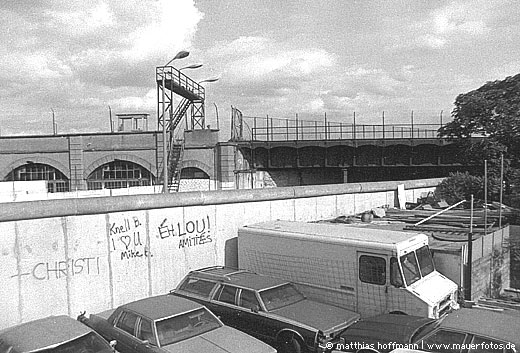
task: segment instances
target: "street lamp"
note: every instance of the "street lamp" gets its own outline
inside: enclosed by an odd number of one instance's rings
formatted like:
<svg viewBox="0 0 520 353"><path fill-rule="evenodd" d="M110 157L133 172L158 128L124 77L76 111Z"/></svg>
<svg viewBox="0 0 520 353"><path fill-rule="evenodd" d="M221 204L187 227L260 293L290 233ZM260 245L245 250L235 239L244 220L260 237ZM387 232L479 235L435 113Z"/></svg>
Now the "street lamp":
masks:
<svg viewBox="0 0 520 353"><path fill-rule="evenodd" d="M212 77L214 78L205 79L198 82L199 85L203 83L207 83L219 81L220 77ZM218 110L217 112L217 126L218 124ZM202 126L206 123L202 123L204 124L200 124L204 130L204 126ZM209 128L209 125L208 126Z"/></svg>
<svg viewBox="0 0 520 353"><path fill-rule="evenodd" d="M204 65L201 63L196 63L198 64L194 64L183 67L178 70L181 71L185 69L196 69L201 67Z"/></svg>
<svg viewBox="0 0 520 353"><path fill-rule="evenodd" d="M209 82L214 82L219 80L221 78L219 77L213 77L215 78L211 78L203 80L198 82L198 84Z"/></svg>
<svg viewBox="0 0 520 353"><path fill-rule="evenodd" d="M168 161L167 138L165 110L165 74L163 69L162 82L162 110L163 124L162 128L163 144L163 193L168 193ZM164 66L168 66L171 62L175 60L184 58L189 55L189 51L180 51ZM175 93L171 92L171 99L170 110L172 111L174 104L174 94Z"/></svg>
<svg viewBox="0 0 520 353"><path fill-rule="evenodd" d="M184 58L188 56L189 54L189 52L187 51L180 51L165 65L163 66L168 66L171 62L175 60Z"/></svg>

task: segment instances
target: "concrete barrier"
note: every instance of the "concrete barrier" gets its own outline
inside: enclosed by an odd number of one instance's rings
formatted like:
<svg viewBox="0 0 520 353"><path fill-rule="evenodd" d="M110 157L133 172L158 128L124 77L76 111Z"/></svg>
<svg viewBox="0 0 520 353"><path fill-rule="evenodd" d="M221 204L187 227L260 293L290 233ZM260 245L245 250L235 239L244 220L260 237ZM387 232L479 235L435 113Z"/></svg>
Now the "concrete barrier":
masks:
<svg viewBox="0 0 520 353"><path fill-rule="evenodd" d="M0 277L2 284L0 291L0 329L19 323L49 315L66 314L74 317L81 311L98 312L135 299L167 292L191 269L216 265L237 266L237 230L240 226L267 220L280 219L309 221L357 213L382 205L394 205L397 198L397 185L405 184L407 201L415 201L420 194L434 189L441 179L413 181L330 185L264 189L178 193L173 194L137 195L8 203L0 204L0 230L1 238Z"/></svg>

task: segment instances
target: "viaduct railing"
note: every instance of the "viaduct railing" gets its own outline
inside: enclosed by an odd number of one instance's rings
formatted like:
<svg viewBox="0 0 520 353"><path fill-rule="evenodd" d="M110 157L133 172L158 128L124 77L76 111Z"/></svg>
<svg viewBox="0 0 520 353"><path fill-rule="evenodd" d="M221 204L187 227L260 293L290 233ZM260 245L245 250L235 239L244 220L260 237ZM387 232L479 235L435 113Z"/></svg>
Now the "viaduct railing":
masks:
<svg viewBox="0 0 520 353"><path fill-rule="evenodd" d="M378 139L433 139L438 138L438 130L444 124L366 124L342 123L326 121L313 121L294 119L282 119L266 117L265 118L255 117L242 117L243 126L241 140L252 141L286 141L325 140L355 140Z"/></svg>

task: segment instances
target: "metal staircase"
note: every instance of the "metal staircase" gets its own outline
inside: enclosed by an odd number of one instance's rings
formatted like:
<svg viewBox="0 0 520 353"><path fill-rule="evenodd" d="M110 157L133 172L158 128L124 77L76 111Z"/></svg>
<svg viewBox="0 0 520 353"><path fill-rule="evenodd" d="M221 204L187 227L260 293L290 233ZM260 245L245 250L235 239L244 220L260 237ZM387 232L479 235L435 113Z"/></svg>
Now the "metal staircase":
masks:
<svg viewBox="0 0 520 353"><path fill-rule="evenodd" d="M175 129L181 121L182 119L185 115L189 108L192 103L193 102L187 99L185 97L177 106L173 114L172 118L168 121L167 125L167 129L172 137L174 136L173 133ZM172 140L172 138L169 139Z"/></svg>
<svg viewBox="0 0 520 353"><path fill-rule="evenodd" d="M168 186L169 192L178 192L179 190L180 183L181 169L184 151L184 143L176 144L170 146L168 158L168 182L169 180Z"/></svg>
<svg viewBox="0 0 520 353"><path fill-rule="evenodd" d="M192 106L192 119L195 123L204 129L204 102L205 94L204 87L187 76L177 69L171 66L165 66L156 68L158 125L159 130L165 130L167 135L166 140L162 143L166 143L167 155L165 156L158 151L158 165L161 175L161 179L164 179L164 161L167 160L167 179L168 191L178 191L181 168L184 149L184 143L175 140L175 130L184 117ZM174 94L180 95L183 99L174 108Z"/></svg>

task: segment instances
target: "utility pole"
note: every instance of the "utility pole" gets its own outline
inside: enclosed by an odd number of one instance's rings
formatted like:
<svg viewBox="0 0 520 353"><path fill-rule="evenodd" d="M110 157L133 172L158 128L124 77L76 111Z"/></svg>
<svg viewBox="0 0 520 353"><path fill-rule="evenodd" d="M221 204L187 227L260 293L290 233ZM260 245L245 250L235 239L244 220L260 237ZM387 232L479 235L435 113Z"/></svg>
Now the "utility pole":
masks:
<svg viewBox="0 0 520 353"><path fill-rule="evenodd" d="M470 226L467 241L467 261L464 287L465 289L465 300L471 301L472 292L471 288L472 284L472 252L473 230L473 205L474 197L472 193L471 197L470 216Z"/></svg>
<svg viewBox="0 0 520 353"><path fill-rule="evenodd" d="M52 119L53 131L53 135L56 135L57 133L57 128L55 120L55 112L53 108L51 108L52 114Z"/></svg>
<svg viewBox="0 0 520 353"><path fill-rule="evenodd" d="M109 111L109 115L110 125L111 133L115 132L114 131L113 124L112 115L112 111L110 105L108 107Z"/></svg>

